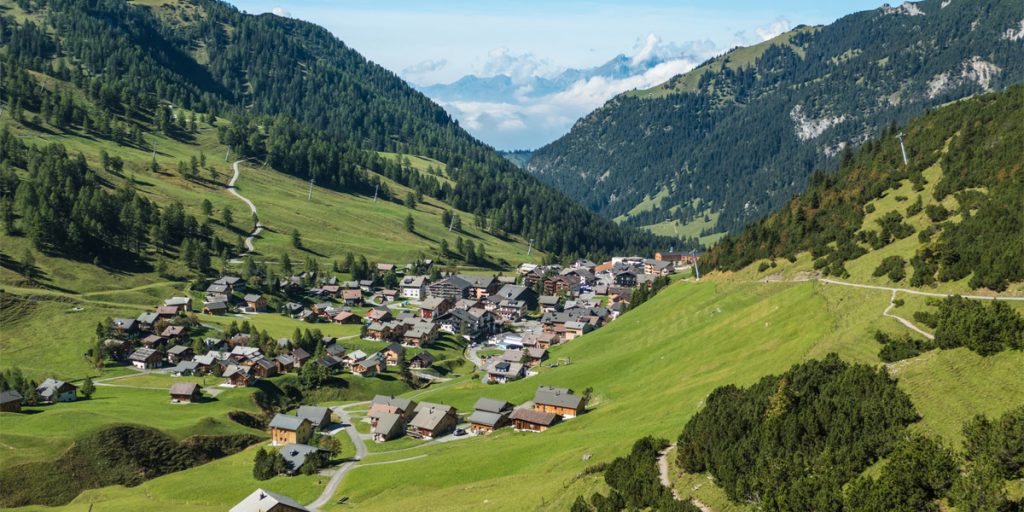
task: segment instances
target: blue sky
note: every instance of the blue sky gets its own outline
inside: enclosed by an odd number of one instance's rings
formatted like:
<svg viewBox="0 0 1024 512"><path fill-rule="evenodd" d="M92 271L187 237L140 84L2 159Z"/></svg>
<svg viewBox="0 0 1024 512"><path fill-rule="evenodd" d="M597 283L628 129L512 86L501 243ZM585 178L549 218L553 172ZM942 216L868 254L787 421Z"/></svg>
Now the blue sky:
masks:
<svg viewBox="0 0 1024 512"><path fill-rule="evenodd" d="M575 121L625 89L650 87L734 46L754 44L801 24L826 24L848 13L880 7L880 0L823 1L819 0L735 1L690 0L588 1L521 0L514 2L451 0L409 0L387 1L353 0L228 0L249 13L269 12L319 23L361 54L419 86L452 82L470 73L480 76L508 75L526 89L532 76L551 77L568 68L588 68L601 65L619 54L636 57L654 54L663 65L624 79L593 79L546 97L524 97L517 101L457 100L438 101L474 135L499 149L536 148L567 132Z"/></svg>

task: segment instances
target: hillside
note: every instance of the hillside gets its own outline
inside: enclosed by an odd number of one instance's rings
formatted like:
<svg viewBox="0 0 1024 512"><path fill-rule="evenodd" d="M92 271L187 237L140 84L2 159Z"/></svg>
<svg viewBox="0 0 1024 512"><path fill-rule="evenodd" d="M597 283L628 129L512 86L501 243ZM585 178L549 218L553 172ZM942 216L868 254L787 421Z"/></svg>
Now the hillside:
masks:
<svg viewBox="0 0 1024 512"><path fill-rule="evenodd" d="M1024 238L1024 219L1020 218L1024 207L1024 124L1024 87L1016 86L1002 93L993 93L946 106L912 121L904 130L909 166L902 163L900 143L889 134L876 141L868 141L856 155L848 155L837 174L814 174L808 191L742 233L726 237L704 257L706 267L737 271L761 259L757 271L764 276L774 273L780 260L798 261L798 253L809 252L810 257L795 265L782 261L784 268L791 266L864 283L897 284L957 291L984 288L1000 291L1024 280Z"/></svg>
<svg viewBox="0 0 1024 512"><path fill-rule="evenodd" d="M370 62L317 25L272 15L251 16L218 1L93 4L69 0L44 4L5 4L0 11L6 51L4 88L14 117L31 121L36 114L59 133L73 129L86 133L98 143L145 148L154 131L185 141L196 126L223 118L230 122L217 125L217 141L230 147L233 154L267 162L268 167L327 188L372 197L382 176L455 208L487 219L486 228L496 234L533 238L539 249L562 255L617 251L642 252L660 243L652 236L624 231L590 214L527 175L470 136L440 108L390 72ZM429 175L381 158L378 152L418 155L446 165L444 177Z"/></svg>
<svg viewBox="0 0 1024 512"><path fill-rule="evenodd" d="M567 136L533 153L528 170L593 211L633 226L655 226L675 222L685 227L701 224L697 234L736 233L748 224L777 210L794 194L803 191L813 170L837 167L844 149L881 135L891 123L902 123L930 108L977 93L1001 89L1024 80L1024 47L1014 36L1021 15L1011 1L964 2L929 0L899 7L854 13L823 27L803 27L756 46L734 50L648 91L633 91L619 96L578 122Z"/></svg>

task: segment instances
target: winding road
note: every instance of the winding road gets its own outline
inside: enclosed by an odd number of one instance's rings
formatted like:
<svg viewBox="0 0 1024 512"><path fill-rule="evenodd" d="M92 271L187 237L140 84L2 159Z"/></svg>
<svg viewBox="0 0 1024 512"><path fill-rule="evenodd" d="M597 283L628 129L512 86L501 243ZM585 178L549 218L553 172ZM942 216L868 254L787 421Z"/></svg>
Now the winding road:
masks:
<svg viewBox="0 0 1024 512"><path fill-rule="evenodd" d="M307 506L311 511L317 512L330 501L336 492L344 476L356 466L360 460L366 456L367 452L365 442L359 434L346 410L346 407L365 404L368 402L361 402L332 408L333 412L337 414L345 426L344 428L356 448L356 453L352 459L340 465L335 472L319 497Z"/></svg>
<svg viewBox="0 0 1024 512"><path fill-rule="evenodd" d="M250 208L252 215L256 217L256 224L254 229L244 241L246 252L242 256L255 252L254 243L254 239L261 233L263 226L259 219L256 206L251 200L241 195L236 188L236 182L240 175L239 165L246 160L238 160L233 163L233 175L227 186L228 192L244 202ZM231 260L231 263L241 263L239 258Z"/></svg>

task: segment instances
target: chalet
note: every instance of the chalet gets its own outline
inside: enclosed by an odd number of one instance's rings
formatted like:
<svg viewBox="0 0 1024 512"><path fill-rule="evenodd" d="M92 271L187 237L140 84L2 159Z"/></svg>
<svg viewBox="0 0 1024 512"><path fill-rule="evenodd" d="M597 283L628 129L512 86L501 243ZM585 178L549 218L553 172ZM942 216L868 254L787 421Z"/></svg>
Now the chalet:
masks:
<svg viewBox="0 0 1024 512"><path fill-rule="evenodd" d="M315 364L325 368L332 374L337 372L342 369L342 362L338 359L334 357L329 356L325 356L315 360Z"/></svg>
<svg viewBox="0 0 1024 512"><path fill-rule="evenodd" d="M258 489L244 499L229 510L229 512L310 512L308 509L289 497L263 490L264 489Z"/></svg>
<svg viewBox="0 0 1024 512"><path fill-rule="evenodd" d="M252 372L256 377L265 378L276 376L278 373L277 365L272 361L263 357L253 358L251 368L252 368Z"/></svg>
<svg viewBox="0 0 1024 512"><path fill-rule="evenodd" d="M213 283L217 285L223 285L227 287L229 291L229 294L237 291L241 291L246 288L245 281L236 276L222 276Z"/></svg>
<svg viewBox="0 0 1024 512"><path fill-rule="evenodd" d="M0 392L0 412L21 412L21 404L24 397L17 391L12 389Z"/></svg>
<svg viewBox="0 0 1024 512"><path fill-rule="evenodd" d="M206 291L206 296L214 300L227 301L231 295L231 291L230 287L224 284L220 284L214 283L209 286Z"/></svg>
<svg viewBox="0 0 1024 512"><path fill-rule="evenodd" d="M401 361L404 361L406 349L401 344L395 343L391 343L388 347L383 350L382 353L385 358L387 366L395 366L399 365Z"/></svg>
<svg viewBox="0 0 1024 512"><path fill-rule="evenodd" d="M176 345L167 350L167 361L171 364L176 364L182 361L187 361L193 359L194 355L193 349L190 347L182 345Z"/></svg>
<svg viewBox="0 0 1024 512"><path fill-rule="evenodd" d="M159 319L160 318L158 314L154 312L143 312L138 316L136 320L139 330L145 332L152 332L154 326Z"/></svg>
<svg viewBox="0 0 1024 512"><path fill-rule="evenodd" d="M398 297L400 293L396 290L390 289L383 289L380 293L384 301L389 302L395 301Z"/></svg>
<svg viewBox="0 0 1024 512"><path fill-rule="evenodd" d="M350 353L349 353L343 357L343 361L346 365L350 367L357 362L362 360L368 357L368 354L360 350L356 350Z"/></svg>
<svg viewBox="0 0 1024 512"><path fill-rule="evenodd" d="M559 416L553 413L530 409L523 407L518 407L511 413L510 418L516 431L541 432L546 430L558 422Z"/></svg>
<svg viewBox="0 0 1024 512"><path fill-rule="evenodd" d="M393 320L393 317L390 309L382 307L375 307L366 312L365 318L370 322L387 322Z"/></svg>
<svg viewBox="0 0 1024 512"><path fill-rule="evenodd" d="M359 280L358 283L358 287L361 291L369 293L373 290L374 286L374 281L370 280Z"/></svg>
<svg viewBox="0 0 1024 512"><path fill-rule="evenodd" d="M385 442L400 437L404 434L406 427L405 418L399 414L387 412L380 412L376 415L372 429L372 435L375 442Z"/></svg>
<svg viewBox="0 0 1024 512"><path fill-rule="evenodd" d="M325 407L301 405L296 413L297 417L304 418L309 420L314 429L322 431L327 429L332 422L330 409Z"/></svg>
<svg viewBox="0 0 1024 512"><path fill-rule="evenodd" d="M520 320L526 316L528 310L526 301L516 300L502 300L498 305L496 312L502 319L508 322L515 322Z"/></svg>
<svg viewBox="0 0 1024 512"><path fill-rule="evenodd" d="M580 277L573 275L556 275L545 280L543 284L544 293L547 295L556 295L573 293L579 290L581 282Z"/></svg>
<svg viewBox="0 0 1024 512"><path fill-rule="evenodd" d="M178 316L179 308L174 306L163 305L156 308L156 314L159 319L170 319Z"/></svg>
<svg viewBox="0 0 1024 512"><path fill-rule="evenodd" d="M375 413L394 413L403 416L405 420L411 419L415 415L417 403L409 399L399 397L384 395L376 395L372 401L368 415L371 419L371 423L375 424L376 420L374 418Z"/></svg>
<svg viewBox="0 0 1024 512"><path fill-rule="evenodd" d="M408 431L412 437L424 439L431 439L445 434L454 430L458 423L457 410L452 406L422 402L415 408L416 414L409 424Z"/></svg>
<svg viewBox="0 0 1024 512"><path fill-rule="evenodd" d="M525 303L529 309L533 309L537 307L538 301L538 295L533 289L523 286L511 284L506 284L499 289L496 293L488 297L488 300L495 303L499 303L502 301L521 301Z"/></svg>
<svg viewBox="0 0 1024 512"><path fill-rule="evenodd" d="M227 340L229 346L233 348L239 346L248 346L251 338L250 334L246 333L238 333Z"/></svg>
<svg viewBox="0 0 1024 512"><path fill-rule="evenodd" d="M122 318L116 318L112 320L111 326L113 334L119 337L135 337L140 331L138 322L134 319Z"/></svg>
<svg viewBox="0 0 1024 512"><path fill-rule="evenodd" d="M519 363L525 360L526 356L523 350L517 349L508 349L497 357L498 360Z"/></svg>
<svg viewBox="0 0 1024 512"><path fill-rule="evenodd" d="M633 287L637 285L637 272L630 270L622 270L614 274L613 281L616 286Z"/></svg>
<svg viewBox="0 0 1024 512"><path fill-rule="evenodd" d="M141 344L146 347L150 348L164 346L168 341L168 339L162 336L153 334L145 337L141 340Z"/></svg>
<svg viewBox="0 0 1024 512"><path fill-rule="evenodd" d="M479 398L474 406L474 411L467 420L470 424L470 431L476 434L486 434L510 424L509 416L513 408L512 404L504 401L485 398Z"/></svg>
<svg viewBox="0 0 1024 512"><path fill-rule="evenodd" d="M188 297L173 297L164 301L164 305L166 306L175 308L175 313L187 313L192 311L192 299Z"/></svg>
<svg viewBox="0 0 1024 512"><path fill-rule="evenodd" d="M281 354L272 359L277 368L278 373L285 373L290 371L295 368L295 360L291 355L287 354Z"/></svg>
<svg viewBox="0 0 1024 512"><path fill-rule="evenodd" d="M36 394L39 402L50 404L60 402L69 402L77 400L77 386L69 383L51 378L46 378L36 389Z"/></svg>
<svg viewBox="0 0 1024 512"><path fill-rule="evenodd" d="M300 470L307 462L312 455L320 451L320 448L304 444L296 443L294 444L288 444L282 447L279 452L285 462L285 469L286 473L292 475L297 474Z"/></svg>
<svg viewBox="0 0 1024 512"><path fill-rule="evenodd" d="M303 312L303 308L302 304L297 303L293 302L286 302L282 307L282 314L295 318L300 317Z"/></svg>
<svg viewBox="0 0 1024 512"><path fill-rule="evenodd" d="M590 331L593 330L593 326L589 323L577 321L571 321L569 322L565 322L564 327L565 330L564 335L564 340L569 341L581 336Z"/></svg>
<svg viewBox="0 0 1024 512"><path fill-rule="evenodd" d="M191 360L189 361L182 361L168 371L175 376L194 376L203 374L204 370L202 365L197 361Z"/></svg>
<svg viewBox="0 0 1024 512"><path fill-rule="evenodd" d="M373 377L384 371L384 357L377 353L362 360L355 362L352 366L352 374L363 377Z"/></svg>
<svg viewBox="0 0 1024 512"><path fill-rule="evenodd" d="M259 347L240 345L238 345L233 347L230 353L231 359L237 362L243 362L263 357Z"/></svg>
<svg viewBox="0 0 1024 512"><path fill-rule="evenodd" d="M353 290L344 290L342 293L342 299L345 304L349 306L358 306L362 304L362 291L358 289Z"/></svg>
<svg viewBox="0 0 1024 512"><path fill-rule="evenodd" d="M500 384L509 382L523 378L525 375L525 368L522 363L499 360L493 360L487 367L487 379L488 383L495 383Z"/></svg>
<svg viewBox="0 0 1024 512"><path fill-rule="evenodd" d="M155 349L142 347L138 349L129 356L129 360L133 366L139 369L148 369L159 368L162 364L165 355L160 351Z"/></svg>
<svg viewBox="0 0 1024 512"><path fill-rule="evenodd" d="M582 396L573 394L571 389L548 386L540 386L536 392L533 401L533 406L534 410L552 413L564 417L575 417L585 412L586 403Z"/></svg>
<svg viewBox="0 0 1024 512"><path fill-rule="evenodd" d="M350 311L341 311L332 318L332 322L338 324L347 324L360 323L361 319L358 315Z"/></svg>
<svg viewBox="0 0 1024 512"><path fill-rule="evenodd" d="M172 385L170 389L170 393L171 401L175 403L192 403L201 401L202 396L200 388L198 384L194 383L179 382Z"/></svg>
<svg viewBox="0 0 1024 512"><path fill-rule="evenodd" d="M524 346L531 348L549 349L553 345L557 344L558 340L556 336L552 333L532 333L524 338ZM526 342L529 338L530 342Z"/></svg>
<svg viewBox="0 0 1024 512"><path fill-rule="evenodd" d="M378 341L384 341L392 339L395 325L395 322L388 322L384 323L374 322L367 327L366 333L366 337Z"/></svg>
<svg viewBox="0 0 1024 512"><path fill-rule="evenodd" d="M427 276L407 276L402 279L399 287L401 296L413 300L420 300L426 297L427 291L427 287L429 280Z"/></svg>
<svg viewBox="0 0 1024 512"><path fill-rule="evenodd" d="M227 366L222 375L228 382L231 386L238 387L248 387L256 380L255 375L251 372L251 367L245 366L240 366L232 364Z"/></svg>
<svg viewBox="0 0 1024 512"><path fill-rule="evenodd" d="M556 312L559 307L559 297L554 295L541 295L538 300L539 306L543 312Z"/></svg>
<svg viewBox="0 0 1024 512"><path fill-rule="evenodd" d="M340 298L342 293L342 288L340 285L332 284L328 284L321 287L323 295L338 298Z"/></svg>
<svg viewBox="0 0 1024 512"><path fill-rule="evenodd" d="M537 366L539 365L548 358L548 353L546 349L538 347L525 349L526 355L526 363L530 366Z"/></svg>
<svg viewBox="0 0 1024 512"><path fill-rule="evenodd" d="M413 369L425 369L430 367L434 363L436 359L430 352L423 351L413 356L408 366Z"/></svg>
<svg viewBox="0 0 1024 512"><path fill-rule="evenodd" d="M304 363L310 359L311 355L307 351L301 348L294 348L290 354L293 359L294 367L297 368L301 368Z"/></svg>
<svg viewBox="0 0 1024 512"><path fill-rule="evenodd" d="M311 422L305 418L278 413L274 416L269 425L272 438L272 445L277 446L281 446L289 444L304 443L309 440L313 432L313 427Z"/></svg>
<svg viewBox="0 0 1024 512"><path fill-rule="evenodd" d="M335 358L340 360L340 359L344 358L347 352L346 348L340 344L335 342L331 342L325 346L325 351L327 355Z"/></svg>
<svg viewBox="0 0 1024 512"><path fill-rule="evenodd" d="M561 271L559 275L578 278L581 286L595 282L596 276L592 271L584 268L568 268Z"/></svg>
<svg viewBox="0 0 1024 512"><path fill-rule="evenodd" d="M435 319L440 330L454 334L463 334L471 339L475 339L495 333L495 324L496 315L481 308L475 308L471 310L454 309Z"/></svg>
<svg viewBox="0 0 1024 512"><path fill-rule="evenodd" d="M278 286L283 291L293 293L301 291L303 288L303 280L301 276L288 276L290 277L285 277L278 280Z"/></svg>
<svg viewBox="0 0 1024 512"><path fill-rule="evenodd" d="M426 347L430 345L437 339L439 330L438 325L428 322L419 321L408 324L408 328L403 335L402 340L407 345L415 347Z"/></svg>
<svg viewBox="0 0 1024 512"><path fill-rule="evenodd" d="M423 301L420 306L419 313L420 317L425 320L431 320L436 317L443 315L449 311L452 307L453 303L450 299L443 297L430 297Z"/></svg>
<svg viewBox="0 0 1024 512"><path fill-rule="evenodd" d="M216 316L222 316L228 313L228 307L227 302L217 301L215 302L210 302L205 304L203 308L203 314L211 315Z"/></svg>
<svg viewBox="0 0 1024 512"><path fill-rule="evenodd" d="M648 259L644 261L643 271L645 275L666 276L674 273L675 267L674 262L655 260L657 259Z"/></svg>
<svg viewBox="0 0 1024 512"><path fill-rule="evenodd" d="M187 338L187 333L188 327L184 325L168 325L159 335L165 338L178 340Z"/></svg>
<svg viewBox="0 0 1024 512"><path fill-rule="evenodd" d="M446 298L453 301L469 297L474 286L468 281L460 276L453 275L445 278L428 286L428 293L430 297Z"/></svg>
<svg viewBox="0 0 1024 512"><path fill-rule="evenodd" d="M245 308L247 313L265 312L267 309L267 301L261 294L247 294L242 298L246 304Z"/></svg>
<svg viewBox="0 0 1024 512"><path fill-rule="evenodd" d="M396 268L396 265L391 263L377 263L376 266L378 272L382 274L390 272L394 272Z"/></svg>

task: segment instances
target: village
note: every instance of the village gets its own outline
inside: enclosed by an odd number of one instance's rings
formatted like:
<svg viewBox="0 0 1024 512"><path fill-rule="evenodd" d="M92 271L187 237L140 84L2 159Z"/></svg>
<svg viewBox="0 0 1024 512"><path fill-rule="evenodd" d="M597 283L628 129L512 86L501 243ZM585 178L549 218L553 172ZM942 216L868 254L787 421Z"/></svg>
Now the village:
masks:
<svg viewBox="0 0 1024 512"><path fill-rule="evenodd" d="M271 288L252 286L239 276L225 275L188 294L171 297L132 318L111 318L96 327L106 364L178 378L168 389L168 402L180 406L203 403L223 389L254 387L288 374L374 379L398 372L415 388L449 380L437 366L437 346L443 342L456 347L483 384L500 385L538 375L538 368L572 364L567 358L551 358L549 349L575 340L619 318L639 296L648 297L667 284L670 276L696 262L692 254L656 253L655 258L617 257L600 264L580 259L567 266L521 264L513 275L446 274L433 279L390 263L376 263L372 280L343 280L334 275L304 274L279 278ZM315 472L331 463L333 442L323 440L343 431L382 444L404 437L427 442L445 442L509 428L519 432L542 432L586 412L591 393L538 384L532 400L518 405L480 395L471 411L460 411L450 405L377 394L364 412L358 427L336 407L308 404L277 412L263 420L274 450L256 461L281 459L271 472L288 475ZM0 409L17 413L23 404L56 404L78 400L81 386L51 377L40 384L31 398L9 389L0 396ZM297 325L333 324L358 326L358 334L345 337L314 335L269 339L254 327L260 318L283 317ZM211 323L212 317L237 317L226 330ZM397 286L385 288L385 281L397 281ZM362 348L345 347L357 341Z"/></svg>

